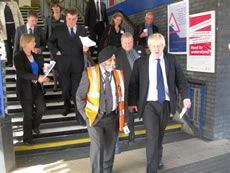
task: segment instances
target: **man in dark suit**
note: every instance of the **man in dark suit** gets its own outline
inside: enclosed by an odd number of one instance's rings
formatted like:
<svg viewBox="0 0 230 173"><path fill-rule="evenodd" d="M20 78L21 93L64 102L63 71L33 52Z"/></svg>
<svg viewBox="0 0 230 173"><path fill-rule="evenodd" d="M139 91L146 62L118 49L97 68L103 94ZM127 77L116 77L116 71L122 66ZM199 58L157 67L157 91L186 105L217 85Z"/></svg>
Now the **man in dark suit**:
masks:
<svg viewBox="0 0 230 173"><path fill-rule="evenodd" d="M135 43L138 43L136 44L141 45L146 48L148 47L147 43L149 36L153 34L158 32L158 27L153 24L154 18L154 17L153 13L149 12L147 12L145 16L145 22L140 24L135 28L134 33L134 37Z"/></svg>
<svg viewBox="0 0 230 173"><path fill-rule="evenodd" d="M76 114L76 119L80 121L78 122L83 125L85 124L80 114L77 109L76 104L75 96L82 74L84 67L84 59L83 52L89 51L87 46L83 46L79 36L86 36L85 29L82 27L76 24L78 19L78 15L75 9L71 9L67 11L66 18L66 25L62 25L55 28L53 32L48 41L48 46L51 52L54 56L54 60L56 61L57 68L61 85L62 90L62 94L64 101L64 112L62 113L65 117L70 112L71 108L71 101L70 103L71 95L74 102Z"/></svg>
<svg viewBox="0 0 230 173"><path fill-rule="evenodd" d="M124 112L124 87L123 74L121 70L115 70L115 60L116 48L112 46L108 46L100 52L98 57L99 65L87 68L83 73L79 88L76 95L77 105L80 112L83 117L87 123L88 131L91 140L90 147L90 157L92 172L95 173L112 173L113 164L114 160L115 146L118 135L119 129L123 132L124 121L125 117Z"/></svg>
<svg viewBox="0 0 230 173"><path fill-rule="evenodd" d="M189 97L188 86L183 73L181 67L174 56L169 54L164 54L163 52L165 45L165 40L162 34L157 33L149 36L148 44L151 54L143 58L138 59L134 64L133 70L131 76L129 87L128 99L129 111L137 111L140 117L143 117L144 124L146 131L146 144L147 166L147 173L157 173L157 170L163 168L162 155L162 149L163 151L162 143L165 129L171 112L173 115L176 111L176 87L182 96L184 105L185 108L190 108L191 104Z"/></svg>
<svg viewBox="0 0 230 173"><path fill-rule="evenodd" d="M134 46L134 42L132 34L128 32L126 32L122 35L121 40L121 46L123 47L118 48L117 53L116 64L116 68L120 70L123 70L124 75L125 87L125 106L126 122L128 122L128 124L130 131L129 138L129 142L134 142L134 119L136 115L133 113L128 111L127 96L128 98L128 86L131 74L133 67L134 62L141 57L145 57L146 55L145 49L141 46Z"/></svg>
<svg viewBox="0 0 230 173"><path fill-rule="evenodd" d="M106 6L104 2L101 2L101 0L89 0L89 2L87 4L85 14L85 27L88 28L91 40L97 41L96 42L98 46L102 36L102 35L105 29L105 28L109 23L106 10ZM91 53L93 53L94 49L91 49Z"/></svg>
<svg viewBox="0 0 230 173"><path fill-rule="evenodd" d="M36 46L35 47L33 50L33 53L38 54L36 55L42 56L42 52L45 48L46 44L44 33L42 28L38 26L37 25L38 16L36 11L32 10L31 9L28 13L27 18L27 24L25 25L19 26L16 30L15 38L14 41L13 56L14 56L22 50L22 48L20 48L20 39L22 35L26 33L31 34L33 34L35 37Z"/></svg>

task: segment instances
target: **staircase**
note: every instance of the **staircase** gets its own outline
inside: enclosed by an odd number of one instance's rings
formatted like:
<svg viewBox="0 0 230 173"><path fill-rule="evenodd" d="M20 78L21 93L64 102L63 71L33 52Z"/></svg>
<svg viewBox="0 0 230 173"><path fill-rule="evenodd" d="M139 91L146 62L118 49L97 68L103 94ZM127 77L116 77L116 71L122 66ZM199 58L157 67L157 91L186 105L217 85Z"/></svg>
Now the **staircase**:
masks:
<svg viewBox="0 0 230 173"><path fill-rule="evenodd" d="M43 85L46 91L45 97L47 109L46 113L43 117L40 128L41 133L37 135L35 133L33 136L34 141L36 144L32 146L24 146L22 138L23 132L23 115L20 103L16 97L16 90L15 71L11 67L6 67L6 89L7 99L6 97L8 113L12 118L14 145L16 156L21 158L22 156L27 158L35 154L60 150L64 151L64 150L73 148L80 153L85 151L80 149L83 147L88 147L90 140L87 132L87 128L83 126L78 125L75 119L75 115L74 110L69 114L65 117L61 115L63 108L64 103L61 98L61 93L60 88L57 92L53 92L53 78L51 73L49 76L51 80L47 83ZM135 127L136 141L144 141L145 132L142 120L137 119L135 122ZM174 134L179 132L182 125L171 121L167 127L166 132L168 134ZM125 146L127 142L127 135L120 133L120 146ZM50 54L47 48L43 53L44 58L46 63L50 61ZM37 11L39 16L38 25L44 26L42 17L38 8L32 8ZM28 9L30 8L22 8L20 9L25 21ZM80 17L78 20L79 24L83 24L83 21Z"/></svg>

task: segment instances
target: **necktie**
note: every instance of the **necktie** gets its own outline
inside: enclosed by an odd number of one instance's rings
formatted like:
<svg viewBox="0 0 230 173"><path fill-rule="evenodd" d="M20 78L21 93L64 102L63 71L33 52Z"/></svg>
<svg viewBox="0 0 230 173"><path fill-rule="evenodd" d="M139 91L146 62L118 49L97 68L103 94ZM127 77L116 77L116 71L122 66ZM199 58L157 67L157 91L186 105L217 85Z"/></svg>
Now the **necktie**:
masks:
<svg viewBox="0 0 230 173"><path fill-rule="evenodd" d="M160 59L157 59L158 63L157 61L157 85L158 97L158 101L161 103L163 103L165 99L165 91L163 78L162 71L160 64Z"/></svg>
<svg viewBox="0 0 230 173"><path fill-rule="evenodd" d="M105 106L106 114L110 114L108 113L112 112L113 104L113 99L112 95L111 84L110 84L111 82L109 78L110 76L110 72L105 71L107 72L105 72L106 77L105 90L105 100L106 98Z"/></svg>
<svg viewBox="0 0 230 173"><path fill-rule="evenodd" d="M29 34L33 34L32 29L33 28L29 28Z"/></svg>
<svg viewBox="0 0 230 173"><path fill-rule="evenodd" d="M99 2L97 0L96 5L96 10L97 16L97 20L100 20L100 15L99 6Z"/></svg>
<svg viewBox="0 0 230 173"><path fill-rule="evenodd" d="M73 28L71 28L71 38L74 39L75 38L75 34Z"/></svg>
<svg viewBox="0 0 230 173"><path fill-rule="evenodd" d="M134 63L136 58L135 57L132 51L129 51L129 55L133 63Z"/></svg>

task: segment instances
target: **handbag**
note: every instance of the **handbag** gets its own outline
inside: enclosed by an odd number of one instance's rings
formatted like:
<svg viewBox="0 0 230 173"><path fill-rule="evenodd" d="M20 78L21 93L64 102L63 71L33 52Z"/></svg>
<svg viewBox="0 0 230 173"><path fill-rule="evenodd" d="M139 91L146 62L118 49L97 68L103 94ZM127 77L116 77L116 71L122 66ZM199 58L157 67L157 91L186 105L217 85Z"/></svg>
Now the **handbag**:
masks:
<svg viewBox="0 0 230 173"><path fill-rule="evenodd" d="M104 47L106 47L107 46L109 42L109 38L112 26L110 26L110 27L105 40L104 41Z"/></svg>

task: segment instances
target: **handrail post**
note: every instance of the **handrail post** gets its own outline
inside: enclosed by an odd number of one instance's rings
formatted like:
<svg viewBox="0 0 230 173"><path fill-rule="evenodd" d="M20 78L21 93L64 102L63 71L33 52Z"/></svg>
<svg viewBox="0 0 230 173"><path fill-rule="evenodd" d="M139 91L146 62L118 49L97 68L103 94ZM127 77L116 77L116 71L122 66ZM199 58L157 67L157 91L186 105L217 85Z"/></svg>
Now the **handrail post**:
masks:
<svg viewBox="0 0 230 173"><path fill-rule="evenodd" d="M192 84L189 84L189 87L190 99L192 103L193 95ZM193 123L192 122L192 108L190 108L189 111L189 124ZM193 106L193 105L192 104L192 106Z"/></svg>
<svg viewBox="0 0 230 173"><path fill-rule="evenodd" d="M2 80L3 82L2 73L2 62L0 59L0 90L1 104L1 114L4 119L5 117L5 111L4 98L3 86L2 82L3 84Z"/></svg>
<svg viewBox="0 0 230 173"><path fill-rule="evenodd" d="M204 102L205 94L205 90L204 86L200 86L201 96L201 101L200 116L200 137L202 137L203 133L203 121L204 107Z"/></svg>

